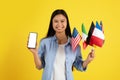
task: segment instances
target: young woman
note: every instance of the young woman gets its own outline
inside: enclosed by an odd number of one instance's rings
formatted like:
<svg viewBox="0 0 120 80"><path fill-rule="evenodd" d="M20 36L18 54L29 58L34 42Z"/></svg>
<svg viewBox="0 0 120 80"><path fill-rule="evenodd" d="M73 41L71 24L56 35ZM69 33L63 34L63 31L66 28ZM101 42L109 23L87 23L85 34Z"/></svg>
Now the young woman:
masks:
<svg viewBox="0 0 120 80"><path fill-rule="evenodd" d="M82 71L86 70L87 65L94 59L94 50L91 51L88 55L87 59L83 61L82 58L81 53L81 49L79 45L78 46L74 52L72 51L71 42L71 32L68 17L65 11L61 9L57 9L52 13L50 22L48 32L46 38L44 38L41 40L39 48L33 49L29 49L33 54L36 67L36 68L41 69L43 68L44 69L43 72L42 80L73 80L72 70L72 66L73 66L78 70Z"/></svg>

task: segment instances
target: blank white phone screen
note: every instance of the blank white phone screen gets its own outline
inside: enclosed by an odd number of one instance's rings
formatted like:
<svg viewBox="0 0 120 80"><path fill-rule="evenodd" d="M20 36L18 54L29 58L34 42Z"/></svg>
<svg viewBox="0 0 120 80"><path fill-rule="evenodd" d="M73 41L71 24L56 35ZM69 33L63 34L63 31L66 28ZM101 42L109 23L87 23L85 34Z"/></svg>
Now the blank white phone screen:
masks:
<svg viewBox="0 0 120 80"><path fill-rule="evenodd" d="M36 48L36 45L37 33L33 32L30 32L29 35L28 44L28 48Z"/></svg>

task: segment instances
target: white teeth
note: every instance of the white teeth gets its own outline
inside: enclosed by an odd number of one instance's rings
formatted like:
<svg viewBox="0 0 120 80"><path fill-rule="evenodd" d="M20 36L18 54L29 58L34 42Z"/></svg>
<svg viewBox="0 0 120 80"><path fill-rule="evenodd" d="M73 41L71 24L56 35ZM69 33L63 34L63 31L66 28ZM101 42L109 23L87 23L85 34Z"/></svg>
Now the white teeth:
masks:
<svg viewBox="0 0 120 80"><path fill-rule="evenodd" d="M55 27L60 30L61 29L64 27Z"/></svg>

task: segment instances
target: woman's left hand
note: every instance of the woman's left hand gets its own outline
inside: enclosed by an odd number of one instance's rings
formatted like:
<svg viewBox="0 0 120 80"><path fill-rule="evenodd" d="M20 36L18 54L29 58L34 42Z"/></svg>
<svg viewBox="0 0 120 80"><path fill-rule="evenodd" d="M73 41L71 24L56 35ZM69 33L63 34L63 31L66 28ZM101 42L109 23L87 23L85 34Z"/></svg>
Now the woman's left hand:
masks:
<svg viewBox="0 0 120 80"><path fill-rule="evenodd" d="M95 52L93 48L90 53L88 55L86 60L84 61L82 65L83 65L83 68L86 68L89 63L94 59L94 54Z"/></svg>
<svg viewBox="0 0 120 80"><path fill-rule="evenodd" d="M87 61L90 62L94 59L95 55L94 56L95 50L93 48L89 54L88 53Z"/></svg>

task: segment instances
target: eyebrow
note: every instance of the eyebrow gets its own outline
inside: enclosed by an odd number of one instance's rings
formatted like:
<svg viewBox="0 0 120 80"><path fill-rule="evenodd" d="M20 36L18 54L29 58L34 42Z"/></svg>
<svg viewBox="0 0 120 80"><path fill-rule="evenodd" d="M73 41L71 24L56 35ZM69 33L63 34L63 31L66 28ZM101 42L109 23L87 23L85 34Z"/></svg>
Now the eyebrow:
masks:
<svg viewBox="0 0 120 80"><path fill-rule="evenodd" d="M52 19L56 21L57 20L59 19ZM63 20L67 20L65 19L60 19Z"/></svg>

